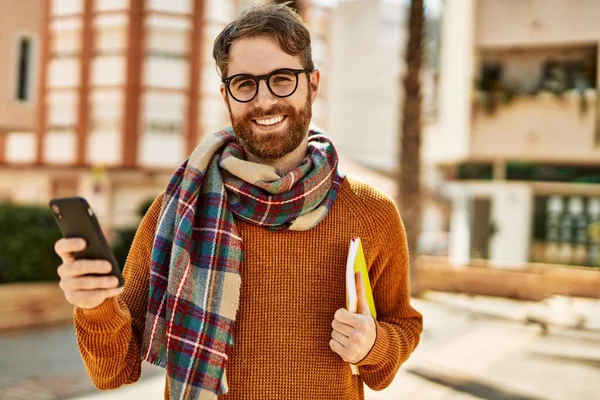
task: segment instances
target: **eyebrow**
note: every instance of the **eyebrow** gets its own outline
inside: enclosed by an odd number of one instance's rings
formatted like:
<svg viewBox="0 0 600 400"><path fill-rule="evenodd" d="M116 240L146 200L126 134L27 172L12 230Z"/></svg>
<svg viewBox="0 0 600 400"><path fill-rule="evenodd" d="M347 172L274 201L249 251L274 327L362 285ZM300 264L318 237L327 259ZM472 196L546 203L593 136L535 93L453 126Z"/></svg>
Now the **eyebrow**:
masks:
<svg viewBox="0 0 600 400"><path fill-rule="evenodd" d="M281 67L278 67L264 73L259 73L255 74L250 72L243 72L229 73L228 76L229 77L236 75L244 74L245 75L250 75L254 76L267 75L273 72L274 71L282 69L302 69L305 67L299 66L295 67L291 66L285 66Z"/></svg>

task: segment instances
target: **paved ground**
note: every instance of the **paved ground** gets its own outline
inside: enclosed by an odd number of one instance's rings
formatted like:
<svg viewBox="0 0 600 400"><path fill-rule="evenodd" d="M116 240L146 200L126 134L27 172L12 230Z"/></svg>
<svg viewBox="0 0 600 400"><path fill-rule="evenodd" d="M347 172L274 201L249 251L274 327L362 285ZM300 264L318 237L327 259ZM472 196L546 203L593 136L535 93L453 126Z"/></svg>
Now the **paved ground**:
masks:
<svg viewBox="0 0 600 400"><path fill-rule="evenodd" d="M402 369L388 389L380 392L367 391L367 400L393 400L402 399L447 400L483 399L496 400L587 400L600 399L600 332L593 330L578 330L552 325L548 335L541 335L540 326L535 324L526 325L518 319L499 318L500 313L516 315L519 304L501 305L500 301L488 300L487 313L477 301L466 302L457 295L443 299L417 300L414 305L425 314L426 328L419 348ZM43 399L110 400L161 399L164 382L163 372L147 366L142 380L134 385L111 392L97 393L90 384L79 358L72 327L64 327L34 334L0 337L0 400Z"/></svg>
<svg viewBox="0 0 600 400"><path fill-rule="evenodd" d="M0 400L24 400L69 399L76 396L96 391L88 377L78 352L75 334L72 325L50 328L34 332L6 334L0 336ZM157 373L156 369L149 365L145 368L144 376L149 377Z"/></svg>

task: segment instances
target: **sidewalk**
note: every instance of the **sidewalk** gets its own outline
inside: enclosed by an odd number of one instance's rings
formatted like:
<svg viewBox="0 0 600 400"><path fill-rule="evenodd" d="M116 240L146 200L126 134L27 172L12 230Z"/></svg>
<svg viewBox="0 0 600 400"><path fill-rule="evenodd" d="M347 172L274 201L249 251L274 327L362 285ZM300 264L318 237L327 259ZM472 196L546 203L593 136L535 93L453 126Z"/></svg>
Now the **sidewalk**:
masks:
<svg viewBox="0 0 600 400"><path fill-rule="evenodd" d="M600 308L595 300L558 298L550 299L546 304L495 298L475 297L458 294L429 292L424 299L413 299L412 303L424 316L424 330L418 349L403 366L390 386L383 391L375 392L365 387L366 400L422 399L427 400L521 400L526 399L565 400L596 400L600 376L600 331L596 330L600 325ZM143 377L139 382L113 391L99 392L91 384L80 359L72 326L42 331L0 336L0 400L38 400L47 399L98 400L163 399L164 371L144 362ZM550 321L549 335L541 336L539 327L523 323L537 310L545 311ZM572 330L573 317L582 314L586 319L586 329Z"/></svg>
<svg viewBox="0 0 600 400"><path fill-rule="evenodd" d="M87 374L79 353L73 325L70 323L65 325L41 329L0 334L0 400L43 400L68 399L96 391ZM141 383L144 379L154 376L158 373L157 368L145 363Z"/></svg>

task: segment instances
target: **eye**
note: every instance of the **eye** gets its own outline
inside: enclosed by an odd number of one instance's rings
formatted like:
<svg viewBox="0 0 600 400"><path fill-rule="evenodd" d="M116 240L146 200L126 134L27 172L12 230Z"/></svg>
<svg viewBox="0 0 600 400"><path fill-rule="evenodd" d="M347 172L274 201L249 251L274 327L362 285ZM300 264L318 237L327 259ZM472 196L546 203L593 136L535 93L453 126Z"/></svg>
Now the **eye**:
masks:
<svg viewBox="0 0 600 400"><path fill-rule="evenodd" d="M255 81L252 79L248 77L244 76L234 78L231 82L231 85L233 89L238 90L244 90L253 89L255 86Z"/></svg>
<svg viewBox="0 0 600 400"><path fill-rule="evenodd" d="M291 82L291 78L289 76L277 75L279 76L275 76L273 79L274 82Z"/></svg>
<svg viewBox="0 0 600 400"><path fill-rule="evenodd" d="M295 75L292 73L284 72L280 72L282 73L278 73L271 76L270 83L273 85L292 85L295 83L296 79Z"/></svg>

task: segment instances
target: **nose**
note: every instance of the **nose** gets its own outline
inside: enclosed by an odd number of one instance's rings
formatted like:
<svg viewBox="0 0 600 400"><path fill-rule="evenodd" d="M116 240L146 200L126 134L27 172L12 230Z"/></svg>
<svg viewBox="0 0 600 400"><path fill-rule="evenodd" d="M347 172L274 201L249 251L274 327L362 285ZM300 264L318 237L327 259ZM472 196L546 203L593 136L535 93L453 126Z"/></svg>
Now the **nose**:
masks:
<svg viewBox="0 0 600 400"><path fill-rule="evenodd" d="M265 80L260 80L258 88L258 92L255 99L257 106L266 109L276 104L278 100L269 89Z"/></svg>

